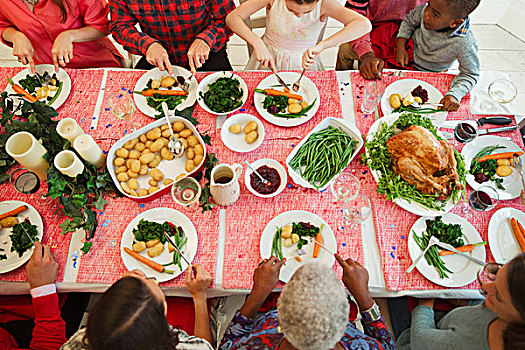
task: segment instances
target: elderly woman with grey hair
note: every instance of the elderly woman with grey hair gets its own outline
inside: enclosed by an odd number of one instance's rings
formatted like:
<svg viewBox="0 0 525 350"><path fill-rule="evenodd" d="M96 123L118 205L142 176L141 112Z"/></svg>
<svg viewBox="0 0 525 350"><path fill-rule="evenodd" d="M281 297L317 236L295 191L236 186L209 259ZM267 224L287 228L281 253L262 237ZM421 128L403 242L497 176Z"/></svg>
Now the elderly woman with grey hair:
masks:
<svg viewBox="0 0 525 350"><path fill-rule="evenodd" d="M273 257L262 262L254 274L254 286L245 303L237 313L227 329L220 346L220 350L247 349L315 350L346 349L395 349L394 341L368 289L368 271L358 263L351 259L344 260L337 254L336 259L343 268L343 282L354 297L361 311L363 318L364 333L357 329L355 325L349 321L349 304L346 291L335 274L330 268L320 264L308 264L301 267L283 289L277 304L277 309L256 317L257 311L278 282L279 272L285 261Z"/></svg>

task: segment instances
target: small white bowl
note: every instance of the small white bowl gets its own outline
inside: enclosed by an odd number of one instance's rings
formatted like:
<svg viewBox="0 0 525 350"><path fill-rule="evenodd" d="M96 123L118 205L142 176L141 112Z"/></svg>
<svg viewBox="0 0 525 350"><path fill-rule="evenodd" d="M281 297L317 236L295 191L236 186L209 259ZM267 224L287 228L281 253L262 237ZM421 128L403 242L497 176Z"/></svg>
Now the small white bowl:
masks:
<svg viewBox="0 0 525 350"><path fill-rule="evenodd" d="M275 160L267 158L262 158L250 164L256 170L261 166L265 165L269 167L273 168L278 171L281 181L280 185L275 192L266 195L259 193L252 188L250 181L250 175L253 173L251 169L247 168L245 172L245 184L249 191L255 195L262 198L270 198L275 196L282 192L286 186L287 182L287 174L285 169L280 163Z"/></svg>
<svg viewBox="0 0 525 350"><path fill-rule="evenodd" d="M199 104L203 109L209 113L217 115L226 115L234 112L240 109L245 103L248 97L248 90L247 86L245 82L241 77L237 75L232 72L218 72L209 75L202 79L197 88L197 100ZM201 96L201 92L203 94L209 90L208 85L213 83L221 77L225 77L237 79L240 83L239 87L243 92L242 100L242 104L237 108L233 110L226 112L220 112L222 113L212 111L206 104Z"/></svg>
<svg viewBox="0 0 525 350"><path fill-rule="evenodd" d="M222 141L226 147L235 152L244 153L252 151L258 148L263 142L265 135L264 127L261 121L253 115L245 113L239 113L241 114L236 114L230 117L226 120L221 128L221 137ZM258 136L257 140L250 144L249 144L244 140L246 135L243 130L245 125L254 120L258 126L257 132ZM241 128L241 132L237 134L230 132L230 127L235 124L240 124Z"/></svg>

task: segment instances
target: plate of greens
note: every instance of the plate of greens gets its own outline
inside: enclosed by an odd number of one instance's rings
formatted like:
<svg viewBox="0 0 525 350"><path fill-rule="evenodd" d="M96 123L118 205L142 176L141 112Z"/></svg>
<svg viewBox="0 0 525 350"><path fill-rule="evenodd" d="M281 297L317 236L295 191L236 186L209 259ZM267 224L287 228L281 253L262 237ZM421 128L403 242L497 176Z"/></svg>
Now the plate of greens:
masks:
<svg viewBox="0 0 525 350"><path fill-rule="evenodd" d="M189 71L182 67L173 65L174 76L170 77L166 71L161 71L157 68L152 69L144 73L137 82L134 88L134 99L138 109L146 115L157 119L164 116L161 107L162 102L166 102L170 111L180 111L188 107L193 106L196 100L198 83L195 77L193 77ZM189 82L188 94L184 95L182 89L179 84L183 84ZM150 94L144 92L151 89L159 93ZM162 95L168 93L172 95Z"/></svg>
<svg viewBox="0 0 525 350"><path fill-rule="evenodd" d="M301 210L294 210L282 213L273 218L265 227L261 235L260 244L261 259L266 259L273 255L280 259L287 258L287 262L281 269L279 277L281 281L287 283L298 268L305 264L312 263L320 263L332 268L335 261L335 257L314 243L316 239L323 242L323 246L333 253L337 252L337 242L334 233L328 224L320 217L310 212ZM297 249L302 249L305 254L300 256L300 261L295 258ZM316 237L320 233L322 238Z"/></svg>
<svg viewBox="0 0 525 350"><path fill-rule="evenodd" d="M386 145L386 140L413 125L422 126L433 134L437 140L445 140L437 134L437 130L432 121L427 116L408 113L402 114L393 114L380 118L370 127L365 143L365 153L362 158L364 163L369 167L374 178L378 184L378 193L382 194L407 211L422 216L437 216L450 211L461 198L462 189L452 188L450 195L446 200L439 200L436 195L424 194L404 180L394 172L391 156ZM465 169L463 158L460 153L454 150L455 159L460 183L465 185Z"/></svg>
<svg viewBox="0 0 525 350"><path fill-rule="evenodd" d="M19 267L29 260L34 249L32 240L41 240L43 233L43 223L41 217L36 209L30 205L21 201L12 200L0 202L0 223L2 226L0 230L0 273L5 273L13 270Z"/></svg>
<svg viewBox="0 0 525 350"><path fill-rule="evenodd" d="M130 222L123 233L120 246L122 261L128 270L138 269L142 271L149 277L154 277L160 282L168 281L180 275L188 268L187 264L173 248L164 236L165 231L182 252L187 260L192 262L196 254L198 243L197 231L189 218L180 212L170 208L154 208L141 213ZM164 267L162 273L154 268L160 265ZM125 248L130 249L133 253L126 252Z"/></svg>
<svg viewBox="0 0 525 350"><path fill-rule="evenodd" d="M226 115L234 112L240 109L246 101L248 96L248 89L246 84L241 77L231 72L217 72L207 76L201 80L197 89L197 101L202 108L209 113L217 115Z"/></svg>
<svg viewBox="0 0 525 350"><path fill-rule="evenodd" d="M300 125L309 121L316 113L320 105L320 96L319 91L315 84L307 77L303 75L298 92L290 91L286 92L281 84L277 81L277 77L274 74L270 74L258 84L254 94L254 104L259 114L267 121L272 124L284 127L291 127ZM295 72L279 72L279 75L283 80L291 89L294 82L299 78L300 74Z"/></svg>
<svg viewBox="0 0 525 350"><path fill-rule="evenodd" d="M524 152L515 143L504 138L490 135L477 137L477 138L464 146L461 153L464 158L467 172L466 181L472 188L476 190L483 185L489 185L495 188L498 193L500 200L509 200L519 197L522 189L519 172L512 165L512 152Z"/></svg>
<svg viewBox="0 0 525 350"><path fill-rule="evenodd" d="M412 260L416 259L426 247L431 236L438 238L441 242L450 244L460 250L482 261L486 261L486 253L483 241L478 231L465 219L452 213L448 213L434 218L428 217L421 217L415 222L410 231L407 243L410 256ZM423 276L432 282L445 287L461 287L470 284L476 279L477 273L483 267L470 260L457 254L450 254L440 248L433 246L429 250L416 266Z"/></svg>
<svg viewBox="0 0 525 350"><path fill-rule="evenodd" d="M70 77L63 68L59 68L58 73L55 73L54 66L49 64L35 65L35 74L31 73L29 68L23 70L11 78L14 83L19 85L27 92L40 101L56 109L57 109L65 102L71 91L72 86ZM10 94L14 94L15 92L9 82L5 90Z"/></svg>

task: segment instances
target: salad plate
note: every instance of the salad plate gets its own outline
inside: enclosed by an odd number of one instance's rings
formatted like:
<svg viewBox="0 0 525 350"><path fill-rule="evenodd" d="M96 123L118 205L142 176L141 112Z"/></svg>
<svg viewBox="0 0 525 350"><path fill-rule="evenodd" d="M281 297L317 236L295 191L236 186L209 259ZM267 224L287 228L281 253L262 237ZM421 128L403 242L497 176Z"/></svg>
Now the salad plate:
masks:
<svg viewBox="0 0 525 350"><path fill-rule="evenodd" d="M521 223L525 225L525 213L517 209L510 207L500 209L493 214L490 220L488 230L488 240L492 254L496 262L504 264L522 252L518 242L513 232L511 224L511 219L514 218Z"/></svg>

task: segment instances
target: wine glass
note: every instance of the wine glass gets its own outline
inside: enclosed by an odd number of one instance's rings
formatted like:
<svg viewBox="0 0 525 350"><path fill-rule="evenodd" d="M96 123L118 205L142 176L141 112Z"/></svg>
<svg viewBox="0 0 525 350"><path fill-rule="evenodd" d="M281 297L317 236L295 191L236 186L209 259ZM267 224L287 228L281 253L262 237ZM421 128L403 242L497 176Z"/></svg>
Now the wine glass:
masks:
<svg viewBox="0 0 525 350"><path fill-rule="evenodd" d="M54 200L50 197L47 197L42 194L35 194L39 191L41 183L37 175L33 172L25 168L18 168L12 172L9 176L10 184L14 187L17 192L27 195L30 195L30 201L41 205L45 205L49 204Z"/></svg>
<svg viewBox="0 0 525 350"><path fill-rule="evenodd" d="M136 110L135 104L131 96L127 92L121 91L123 92L117 92L111 95L108 100L109 106L111 111L115 117L121 120L127 120L131 118L134 114ZM139 126L135 123L128 126L128 132L132 132L136 130Z"/></svg>
<svg viewBox="0 0 525 350"><path fill-rule="evenodd" d="M454 136L457 141L463 143L467 143L473 140L477 137L478 133L478 129L479 127L478 123L475 119L471 118L465 118L459 122L456 126L454 130Z"/></svg>
<svg viewBox="0 0 525 350"><path fill-rule="evenodd" d="M476 190L471 193L469 197L469 203L472 209L479 211L487 211L495 207L499 200L499 196L497 190L492 187L487 185L483 185Z"/></svg>
<svg viewBox="0 0 525 350"><path fill-rule="evenodd" d="M496 113L499 106L495 102L500 104L504 104L512 102L517 96L517 89L515 85L509 80L505 79L497 79L490 84L488 88L488 94L494 102L490 101L484 101L480 104L480 108L488 113Z"/></svg>
<svg viewBox="0 0 525 350"><path fill-rule="evenodd" d="M344 172L334 177L330 185L331 192L334 196L336 201L338 200L344 202L352 199L356 197L360 190L360 183L358 178L351 174L346 172Z"/></svg>
<svg viewBox="0 0 525 350"><path fill-rule="evenodd" d="M188 211L196 211L199 206L199 202L201 194L201 187L198 181L191 177L186 177L174 183L172 187L172 196L175 202L184 208Z"/></svg>
<svg viewBox="0 0 525 350"><path fill-rule="evenodd" d="M344 202L343 207L343 226L346 226L360 223L366 220L371 214L371 201L367 196L362 193L358 193L354 199Z"/></svg>

